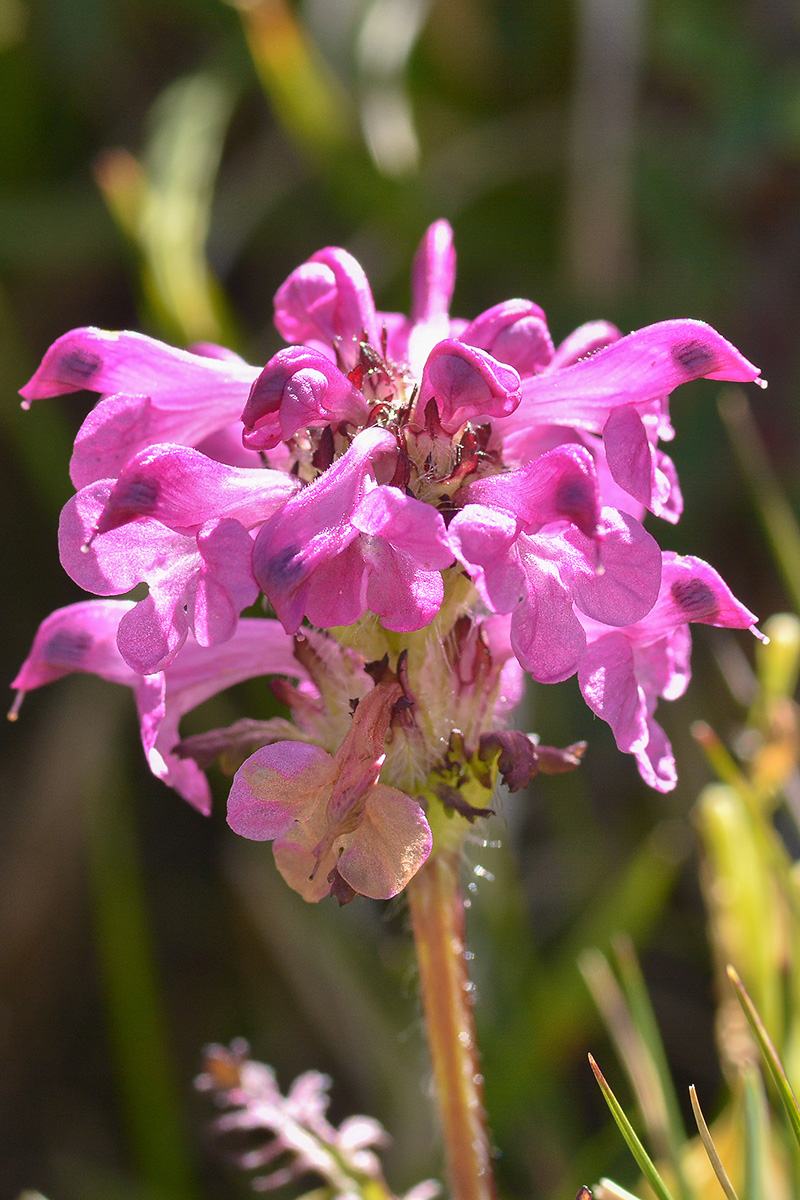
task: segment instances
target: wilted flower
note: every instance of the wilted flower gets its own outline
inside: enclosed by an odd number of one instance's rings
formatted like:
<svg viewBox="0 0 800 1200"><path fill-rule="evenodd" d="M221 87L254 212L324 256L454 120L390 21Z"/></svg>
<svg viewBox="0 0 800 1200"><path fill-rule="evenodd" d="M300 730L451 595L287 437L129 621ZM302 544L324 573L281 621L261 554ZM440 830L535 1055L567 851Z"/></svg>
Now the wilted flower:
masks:
<svg viewBox="0 0 800 1200"><path fill-rule="evenodd" d="M26 402L86 387L103 395L77 436L71 471L78 492L62 513L61 561L78 584L100 596L119 596L145 581L146 599L86 602L47 619L14 686L27 690L70 670L89 670L134 687L152 769L205 811L209 794L201 771L218 755L236 775L229 804L229 823L245 836L272 840L283 875L308 898L392 895L404 887L435 844L459 841L470 820L487 811L498 775L517 788L540 766L575 765L578 756L537 750L533 740L505 729L525 672L544 684L577 674L584 695L653 788L668 790L676 780L671 748L653 716L657 699L678 696L689 678L689 622L747 628L755 621L705 562L663 554L641 521L646 511L677 521L682 503L674 467L658 444L673 437L667 401L675 386L698 377L757 382L758 370L702 321L672 319L623 336L608 322L592 321L554 348L542 309L526 299L497 304L470 322L449 317L456 261L450 226L441 220L427 231L413 264L411 317L377 311L364 273L347 251L325 248L291 274L275 296L275 324L290 344L259 370L217 346L179 351L138 334L76 329L56 342L23 392ZM275 686L294 721L245 722L178 744L177 718L195 703L238 679L265 673L295 681ZM240 616L261 594L278 619Z"/></svg>

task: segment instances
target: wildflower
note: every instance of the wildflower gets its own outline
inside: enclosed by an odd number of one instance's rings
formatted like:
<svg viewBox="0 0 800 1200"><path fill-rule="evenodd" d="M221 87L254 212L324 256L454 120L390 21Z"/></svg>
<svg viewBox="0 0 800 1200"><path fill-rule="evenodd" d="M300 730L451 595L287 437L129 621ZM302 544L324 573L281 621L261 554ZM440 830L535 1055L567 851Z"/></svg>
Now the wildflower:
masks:
<svg viewBox="0 0 800 1200"><path fill-rule="evenodd" d="M235 773L229 804L229 822L242 835L274 842L276 859L287 880L307 898L393 895L404 887L436 844L457 842L471 821L489 810L498 777L517 789L538 769L575 767L581 753L552 751L507 728L524 671L545 684L577 674L588 705L610 723L621 749L634 755L645 780L662 791L675 784L671 750L653 716L657 699L678 695L688 679L688 622L697 621L748 628L754 619L706 564L663 553L641 522L647 510L675 522L682 506L676 471L660 444L673 436L667 399L677 385L699 377L758 382L758 370L707 324L671 319L624 336L609 322L591 321L554 346L542 308L523 298L498 303L470 321L450 317L456 258L449 224L439 220L426 232L413 263L411 316L378 311L361 267L345 250L326 247L293 272L275 295L275 325L290 344L260 369L215 346L176 350L138 334L79 329L58 339L23 392L26 402L87 386L102 395L77 437L70 473L78 490L61 515L61 560L76 583L99 596L122 596L146 582L145 599L89 602L58 617L68 638L91 638L68 669L88 669L135 688L146 748L161 775L201 808L208 807L201 772L216 756ZM293 681L272 680L293 721L243 722L177 743L177 713L235 679L274 672ZM46 621L19 678L30 688L62 672ZM151 718L150 691L161 687L169 717ZM241 615L261 596L278 619ZM260 626L265 640L250 663L241 656Z"/></svg>
<svg viewBox="0 0 800 1200"><path fill-rule="evenodd" d="M307 673L294 655L292 642L275 620L242 619L232 639L223 647L201 647L190 638L178 659L164 670L145 676L127 665L117 646L118 627L134 607L134 602L122 600L90 600L56 610L40 625L29 654L12 684L17 693L10 716L17 715L25 693L75 672L93 673L106 680L132 687L136 701L143 747L151 772L206 815L211 811L211 794L207 779L192 759L178 755L180 718L212 696L249 678L277 675L306 681Z"/></svg>
<svg viewBox="0 0 800 1200"><path fill-rule="evenodd" d="M252 1182L257 1190L272 1190L310 1173L322 1179L332 1200L349 1200L369 1196L394 1200L383 1177L376 1151L388 1145L389 1137L377 1120L363 1116L347 1117L337 1129L326 1117L329 1101L330 1078L316 1071L307 1071L293 1081L285 1097L280 1091L273 1069L250 1058L248 1044L239 1039L229 1047L214 1045L206 1047L203 1073L196 1079L197 1090L211 1095L218 1106L227 1110L213 1121L212 1130L221 1147L229 1146L228 1157L240 1170L259 1171L269 1167L269 1174L256 1176ZM424 1181L407 1194L404 1200L432 1200L440 1188L432 1181ZM235 1140L237 1134L246 1134L250 1149L239 1150Z"/></svg>

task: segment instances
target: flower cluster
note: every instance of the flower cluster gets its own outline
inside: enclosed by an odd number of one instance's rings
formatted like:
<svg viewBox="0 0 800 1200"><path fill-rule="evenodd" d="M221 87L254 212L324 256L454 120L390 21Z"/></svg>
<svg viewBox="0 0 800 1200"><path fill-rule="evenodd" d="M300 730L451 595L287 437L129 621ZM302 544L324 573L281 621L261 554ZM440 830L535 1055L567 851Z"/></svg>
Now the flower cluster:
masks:
<svg viewBox="0 0 800 1200"><path fill-rule="evenodd" d="M45 621L14 684L20 694L73 670L87 670L134 688L150 767L203 812L211 802L203 769L218 756L237 771L230 794L229 822L244 837L274 840L279 869L307 898L393 895L405 886L439 839L485 810L499 773L512 788L523 786L535 769L569 769L580 752L546 750L505 727L526 673L542 684L577 676L583 695L651 786L666 792L676 783L673 753L654 715L658 699L678 697L688 683L691 622L751 629L755 619L707 563L662 551L641 522L647 511L674 523L682 510L676 472L660 444L673 436L667 399L677 385L698 378L758 382L758 370L706 323L671 319L624 336L606 321L589 322L555 348L541 308L524 299L499 303L470 322L449 317L456 260L450 226L441 220L429 228L413 261L411 317L377 311L364 271L344 249L322 249L289 276L275 297L275 325L289 344L260 370L216 345L178 350L136 333L77 329L57 340L22 393L26 403L82 388L102 393L76 438L70 474L78 491L62 512L59 535L62 565L79 585L100 598L60 610ZM180 743L179 717L210 695L244 679L267 674L295 720L247 721ZM276 616L241 614L260 599ZM136 601L122 598L144 582L148 595Z"/></svg>
<svg viewBox="0 0 800 1200"><path fill-rule="evenodd" d="M383 1176L376 1150L385 1147L390 1139L379 1122L363 1115L346 1118L337 1129L327 1118L331 1078L312 1070L295 1079L285 1097L281 1094L272 1068L250 1059L248 1044L238 1039L230 1048L215 1044L206 1048L204 1070L196 1081L197 1090L211 1095L218 1105L227 1110L213 1122L212 1131L234 1166L246 1171L270 1170L251 1179L253 1190L270 1191L310 1175L323 1181L330 1200L395 1200ZM440 1191L438 1184L429 1179L415 1186L403 1200L432 1200ZM241 1150L237 1139L249 1147Z"/></svg>

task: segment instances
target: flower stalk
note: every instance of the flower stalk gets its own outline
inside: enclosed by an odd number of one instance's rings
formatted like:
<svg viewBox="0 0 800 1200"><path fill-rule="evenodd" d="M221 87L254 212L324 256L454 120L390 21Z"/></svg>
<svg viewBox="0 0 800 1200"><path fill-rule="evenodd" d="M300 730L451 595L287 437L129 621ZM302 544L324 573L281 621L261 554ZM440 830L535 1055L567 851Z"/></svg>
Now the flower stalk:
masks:
<svg viewBox="0 0 800 1200"><path fill-rule="evenodd" d="M491 1166L491 1152L475 1033L472 993L465 955L464 909L459 874L460 854L455 851L435 853L411 881L407 889L420 976L420 987L440 1114L452 1200L494 1200L496 1194Z"/></svg>

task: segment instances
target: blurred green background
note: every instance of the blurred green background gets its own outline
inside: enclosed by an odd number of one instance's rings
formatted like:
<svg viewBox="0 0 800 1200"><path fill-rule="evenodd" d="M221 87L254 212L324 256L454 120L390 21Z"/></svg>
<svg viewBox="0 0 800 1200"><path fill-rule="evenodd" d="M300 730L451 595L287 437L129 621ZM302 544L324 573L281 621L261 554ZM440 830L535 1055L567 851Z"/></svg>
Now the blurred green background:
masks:
<svg viewBox="0 0 800 1200"><path fill-rule="evenodd" d="M583 320L606 316L626 331L673 315L707 319L761 367L771 387L750 397L761 436L791 502L798 496L800 265L800 16L793 0L541 0L240 0L0 0L0 357L2 432L3 670L12 679L42 618L80 595L57 565L56 515L71 492L67 471L71 439L93 399L83 394L19 409L17 394L50 342L72 326L132 327L175 342L220 339L260 363L281 346L271 323L271 297L290 270L323 244L344 245L361 260L382 309L407 309L411 255L428 222L443 215L453 223L460 264L453 313L468 318L504 298L524 295L545 307L556 342ZM315 1066L334 1075L333 1113L371 1112L394 1134L386 1174L399 1191L440 1169L403 903L307 907L276 878L269 848L236 842L219 811L205 821L148 776L140 759L131 697L92 679L72 679L27 698L19 724L3 729L0 828L0 1195L35 1186L54 1200L232 1197L248 1193L202 1134L210 1106L191 1092L203 1043L244 1035L286 1086L297 1072ZM716 662L753 654L747 638L704 629L695 634L695 678L688 696L662 713L678 757L681 784L668 798L650 794L579 700L575 680L531 697L531 723L547 742L591 741L584 769L505 802L486 839L469 847L471 934L488 1099L504 1196L566 1197L603 1172L633 1179L585 1062L608 1046L574 959L623 928L637 940L676 1079L713 1095L720 1079L713 1044L713 985L689 809L710 773L687 730L701 716L729 735L739 716ZM716 407L719 385L704 381L682 389L672 402L686 514L677 528L650 521L663 547L709 558L749 607L764 617L789 603ZM197 715L193 729L227 722L235 703L223 698ZM254 685L237 696L251 716L270 702Z"/></svg>

